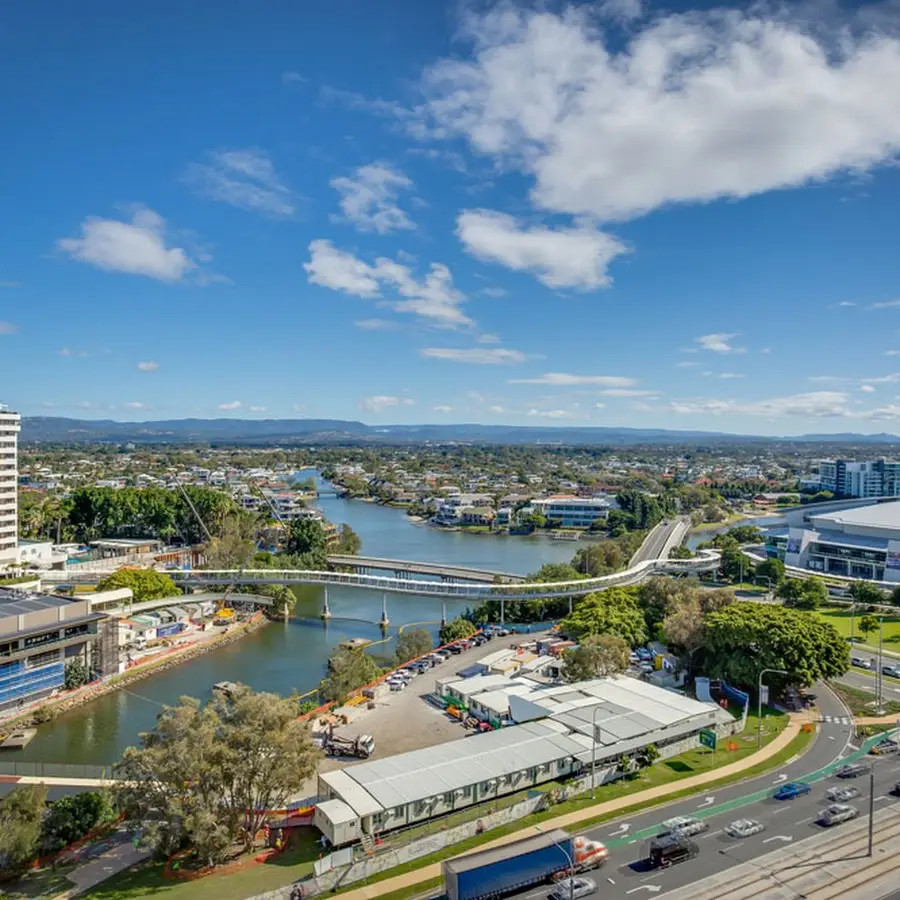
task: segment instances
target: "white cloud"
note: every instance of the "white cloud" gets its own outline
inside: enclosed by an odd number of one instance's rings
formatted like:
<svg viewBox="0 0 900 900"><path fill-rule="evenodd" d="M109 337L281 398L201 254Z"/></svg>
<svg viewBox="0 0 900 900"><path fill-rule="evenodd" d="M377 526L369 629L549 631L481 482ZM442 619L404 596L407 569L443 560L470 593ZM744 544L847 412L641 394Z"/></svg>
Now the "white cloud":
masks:
<svg viewBox="0 0 900 900"><path fill-rule="evenodd" d="M482 209L461 211L457 219L457 235L469 253L484 261L496 262L513 270L529 272L550 288L572 288L585 291L608 286L610 282L606 269L613 258L626 252L626 247L614 237L589 226L553 229L544 226L524 227L513 217L500 212Z"/></svg>
<svg viewBox="0 0 900 900"><path fill-rule="evenodd" d="M0 288L15 288L20 287L20 282L15 281L4 280L6 281L0 281Z"/></svg>
<svg viewBox="0 0 900 900"><path fill-rule="evenodd" d="M14 323L7 321L0 321L0 335L11 335L17 333L18 327Z"/></svg>
<svg viewBox="0 0 900 900"><path fill-rule="evenodd" d="M502 405L495 404L487 406L488 412L499 415L504 414L508 412Z"/></svg>
<svg viewBox="0 0 900 900"><path fill-rule="evenodd" d="M873 393L876 389L872 385L864 384L860 386L860 391L864 393Z"/></svg>
<svg viewBox="0 0 900 900"><path fill-rule="evenodd" d="M880 309L893 309L900 308L900 299L894 299L894 300L872 303L868 308L873 310Z"/></svg>
<svg viewBox="0 0 900 900"><path fill-rule="evenodd" d="M563 419L573 419L582 418L582 416L567 410L557 409L542 410L540 409L532 408L527 411L527 415L531 417L542 417L556 420Z"/></svg>
<svg viewBox="0 0 900 900"><path fill-rule="evenodd" d="M854 307L858 304L852 301L841 301L836 304L837 307Z"/></svg>
<svg viewBox="0 0 900 900"><path fill-rule="evenodd" d="M723 372L719 373L711 371L705 371L701 374L705 377L714 377L725 380L738 379L745 377L742 373Z"/></svg>
<svg viewBox="0 0 900 900"><path fill-rule="evenodd" d="M488 344L494 344L500 342L500 338L498 335L490 333L481 333L477 338L477 343Z"/></svg>
<svg viewBox="0 0 900 900"><path fill-rule="evenodd" d="M888 375L863 379L865 382L873 384L878 383L895 383L900 382L900 373L892 373Z"/></svg>
<svg viewBox="0 0 900 900"><path fill-rule="evenodd" d="M633 378L618 376L594 375L580 375L556 372L551 372L535 378L509 379L509 383L526 384L546 384L560 386L593 385L609 388L628 388L636 385L637 381Z"/></svg>
<svg viewBox="0 0 900 900"><path fill-rule="evenodd" d="M58 350L58 355L65 357L70 357L74 355L74 351L68 347L63 347Z"/></svg>
<svg viewBox="0 0 900 900"><path fill-rule="evenodd" d="M137 208L130 223L115 220L90 217L81 225L81 238L66 238L58 241L56 246L77 261L89 264L106 271L114 271L145 276L168 282L176 282L196 266L183 248L167 248L165 241L165 223L162 217L150 209Z"/></svg>
<svg viewBox="0 0 900 900"><path fill-rule="evenodd" d="M599 391L602 396L624 398L624 397L637 398L643 397L644 398L656 397L659 393L658 391L626 388L612 388Z"/></svg>
<svg viewBox="0 0 900 900"><path fill-rule="evenodd" d="M267 411L267 407L263 406L256 405L252 405L248 408L250 412L259 413L263 413Z"/></svg>
<svg viewBox="0 0 900 900"><path fill-rule="evenodd" d="M152 361L142 361L137 363L137 368L141 371L146 372L150 372L155 371L159 369L159 363Z"/></svg>
<svg viewBox="0 0 900 900"><path fill-rule="evenodd" d="M306 407L305 404L295 403L292 407L292 412L299 413L305 411Z"/></svg>
<svg viewBox="0 0 900 900"><path fill-rule="evenodd" d="M282 83L286 85L307 83L309 79L298 72L294 71L284 71L281 75Z"/></svg>
<svg viewBox="0 0 900 900"><path fill-rule="evenodd" d="M764 355L768 355L772 353L771 348L767 347L760 349L760 354Z"/></svg>
<svg viewBox="0 0 900 900"><path fill-rule="evenodd" d="M746 349L733 346L729 341L738 336L736 333L714 333L694 338L695 342L699 344L701 349L713 352L725 354L730 353L744 353Z"/></svg>
<svg viewBox="0 0 900 900"><path fill-rule="evenodd" d="M455 411L455 407L448 405L439 404L432 407L433 411L444 414L449 413Z"/></svg>
<svg viewBox="0 0 900 900"><path fill-rule="evenodd" d="M817 376L809 376L807 380L814 383L823 384L848 384L853 380L845 376L823 375Z"/></svg>
<svg viewBox="0 0 900 900"><path fill-rule="evenodd" d="M642 0L601 0L598 6L598 10L601 15L613 21L617 22L626 23L639 18L643 15L643 7Z"/></svg>
<svg viewBox="0 0 900 900"><path fill-rule="evenodd" d="M295 213L295 198L292 192L282 183L267 153L259 148L215 150L208 154L208 162L191 164L186 170L184 181L201 196L242 209L276 217L289 217Z"/></svg>
<svg viewBox="0 0 900 900"><path fill-rule="evenodd" d="M415 404L411 399L385 395L375 395L361 399L359 405L362 410L375 413L379 413L391 408L399 406L409 406Z"/></svg>
<svg viewBox="0 0 900 900"><path fill-rule="evenodd" d="M674 364L679 368L695 368L700 366L700 363L695 361L681 361Z"/></svg>
<svg viewBox="0 0 900 900"><path fill-rule="evenodd" d="M894 349L890 350L884 351L884 355L889 356L900 356L900 350Z"/></svg>
<svg viewBox="0 0 900 900"><path fill-rule="evenodd" d="M124 404L126 408L135 410L148 409L147 405L142 402L136 401L131 401Z"/></svg>
<svg viewBox="0 0 900 900"><path fill-rule="evenodd" d="M384 163L376 163L357 168L354 178L340 177L332 179L330 185L341 194L341 207L344 219L352 223L362 231L372 231L383 234L399 230L414 229L415 225L405 212L396 204L400 191L411 189L413 185L411 180L401 172Z"/></svg>
<svg viewBox="0 0 900 900"><path fill-rule="evenodd" d="M423 348L419 352L422 357L472 364L491 365L504 365L521 363L525 361L526 355L520 351L500 348L471 348L467 349L451 348Z"/></svg>
<svg viewBox="0 0 900 900"><path fill-rule="evenodd" d="M383 301L383 305L396 311L410 313L424 319L431 325L453 328L473 323L461 310L460 306L465 299L461 292L453 287L450 270L442 264L432 263L428 274L420 281L416 280L408 267L388 258L378 258L373 266L344 251L337 249L328 240L313 240L309 246L311 258L304 266L310 282L359 297L368 298L381 298L383 288L392 289L403 299Z"/></svg>
<svg viewBox="0 0 900 900"><path fill-rule="evenodd" d="M480 290L478 294L494 299L498 299L506 296L507 292L505 289L498 287L485 287Z"/></svg>
<svg viewBox="0 0 900 900"><path fill-rule="evenodd" d="M241 409L243 404L239 401L235 400L237 401L226 402L219 404L218 409L224 411L228 411Z"/></svg>
<svg viewBox="0 0 900 900"><path fill-rule="evenodd" d="M385 331L396 330L398 324L393 321L379 318L369 318L354 321L354 326L361 330L372 331Z"/></svg>
<svg viewBox="0 0 900 900"><path fill-rule="evenodd" d="M861 172L891 159L900 149L900 40L886 29L830 29L822 16L814 29L790 20L787 13L771 14L754 5L748 11L712 9L654 16L624 41L608 38L584 9L570 9L560 15L501 3L483 14L471 12L464 23L474 51L471 59L446 58L430 68L422 79L427 102L418 112L418 128L440 137L465 136L477 151L510 161L534 178L533 203L548 210L609 220L632 218L667 205L744 197L821 180L843 171Z"/></svg>
<svg viewBox="0 0 900 900"><path fill-rule="evenodd" d="M742 401L705 398L672 402L667 408L671 411L680 414L735 414L773 418L792 417L803 418L850 417L854 415L848 405L848 394L841 392L822 391L774 398L758 401Z"/></svg>
<svg viewBox="0 0 900 900"><path fill-rule="evenodd" d="M606 407L606 403L602 402L597 402L593 405L598 409L602 409Z"/></svg>

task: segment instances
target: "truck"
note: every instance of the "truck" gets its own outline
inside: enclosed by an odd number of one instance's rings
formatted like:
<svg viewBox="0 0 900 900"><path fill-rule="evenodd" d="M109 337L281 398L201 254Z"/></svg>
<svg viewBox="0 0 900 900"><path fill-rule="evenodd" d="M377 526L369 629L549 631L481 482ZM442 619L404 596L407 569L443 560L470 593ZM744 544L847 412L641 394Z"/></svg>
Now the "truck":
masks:
<svg viewBox="0 0 900 900"><path fill-rule="evenodd" d="M547 883L595 868L606 860L609 852L603 844L581 836L574 836L561 829L557 829L504 845L444 861L442 867L447 900L485 900L499 897L542 883Z"/></svg>
<svg viewBox="0 0 900 900"><path fill-rule="evenodd" d="M326 755L333 756L353 756L362 759L367 759L375 753L375 741L371 735L358 735L354 737L343 736L331 732L325 736L324 748Z"/></svg>

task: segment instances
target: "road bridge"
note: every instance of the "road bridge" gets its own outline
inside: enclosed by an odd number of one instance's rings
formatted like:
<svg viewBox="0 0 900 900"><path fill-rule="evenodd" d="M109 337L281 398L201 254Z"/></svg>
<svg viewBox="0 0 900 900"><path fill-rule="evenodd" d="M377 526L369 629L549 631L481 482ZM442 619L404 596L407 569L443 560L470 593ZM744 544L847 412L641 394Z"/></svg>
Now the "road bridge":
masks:
<svg viewBox="0 0 900 900"><path fill-rule="evenodd" d="M400 578L415 574L436 577L448 581L458 580L487 583L492 583L498 578L511 583L524 582L526 578L521 575L460 566L372 557L352 556L328 556L328 565L340 568L348 568L364 574L373 571L388 571L396 573Z"/></svg>
<svg viewBox="0 0 900 900"><path fill-rule="evenodd" d="M640 547L631 558L629 565L633 566L643 561L657 559L666 559L673 548L681 545L691 526L691 520L689 516L680 516L659 523L650 530Z"/></svg>

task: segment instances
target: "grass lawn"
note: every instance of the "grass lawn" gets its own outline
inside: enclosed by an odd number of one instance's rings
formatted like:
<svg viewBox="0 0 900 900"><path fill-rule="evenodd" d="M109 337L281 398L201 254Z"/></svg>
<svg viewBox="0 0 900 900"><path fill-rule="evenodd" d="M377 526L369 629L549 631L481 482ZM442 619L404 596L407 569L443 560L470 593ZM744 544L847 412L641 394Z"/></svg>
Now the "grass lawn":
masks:
<svg viewBox="0 0 900 900"><path fill-rule="evenodd" d="M819 611L818 615L835 626L839 633L844 637L850 637L851 614L849 609L843 608L826 608ZM900 643L900 616L884 616L883 629L883 641L886 646L896 648ZM860 619L863 614L858 609L855 616L854 631L854 638L863 639L871 645L878 645L878 630L871 632L867 635L863 635L859 628Z"/></svg>
<svg viewBox="0 0 900 900"><path fill-rule="evenodd" d="M66 877L66 873L72 870L73 864L63 866L49 867L33 870L20 880L4 886L0 893L3 900L23 900L31 898L51 897L68 890L72 888L72 884Z"/></svg>
<svg viewBox="0 0 900 900"><path fill-rule="evenodd" d="M849 708L854 716L872 716L876 714L873 706L874 692L870 692L836 682L829 682L829 686L833 689ZM900 714L900 702L893 700L888 700L884 705L885 713L889 715Z"/></svg>
<svg viewBox="0 0 900 900"><path fill-rule="evenodd" d="M163 877L164 864L152 863L130 869L115 875L80 896L108 900L136 900L147 897L160 897L166 900L239 900L282 887L311 874L320 850L317 842L318 832L311 828L303 830L284 852L267 863L253 865L243 871L220 876L212 875L190 882L169 881Z"/></svg>

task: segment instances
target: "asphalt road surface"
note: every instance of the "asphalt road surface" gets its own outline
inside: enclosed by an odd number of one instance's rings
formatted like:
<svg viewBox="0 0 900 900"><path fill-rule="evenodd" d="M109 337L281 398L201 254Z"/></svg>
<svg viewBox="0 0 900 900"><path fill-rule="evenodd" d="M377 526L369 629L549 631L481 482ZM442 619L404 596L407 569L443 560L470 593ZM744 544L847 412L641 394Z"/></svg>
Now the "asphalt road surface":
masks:
<svg viewBox="0 0 900 900"><path fill-rule="evenodd" d="M686 517L674 517L667 520L667 524L661 523L653 528L639 549L630 560L630 567L644 561L659 559L663 554L667 543L676 531L687 533L689 521Z"/></svg>
<svg viewBox="0 0 900 900"><path fill-rule="evenodd" d="M611 821L586 832L591 838L605 843L609 849L608 863L590 875L598 884L597 898L657 896L771 851L780 844L810 836L823 829L815 821L826 804L825 790L836 785L851 784L863 794L853 802L864 814L868 808L868 777L843 781L832 776L813 782L811 794L788 801L770 799L779 784L802 778L855 751L846 710L828 689L818 685L813 690L824 721L812 748L801 758L763 776L664 805L647 812ZM710 829L696 838L701 851L698 857L663 870L648 869L645 862L650 840L663 820L680 815L699 816L709 821ZM895 803L900 810L900 799L888 793L900 777L900 756L880 758L876 764L875 796L878 804ZM763 822L766 830L744 841L725 837L723 829L738 818L751 818ZM545 898L551 889L546 885L514 895L531 900ZM744 804L743 799L764 792L762 796Z"/></svg>

